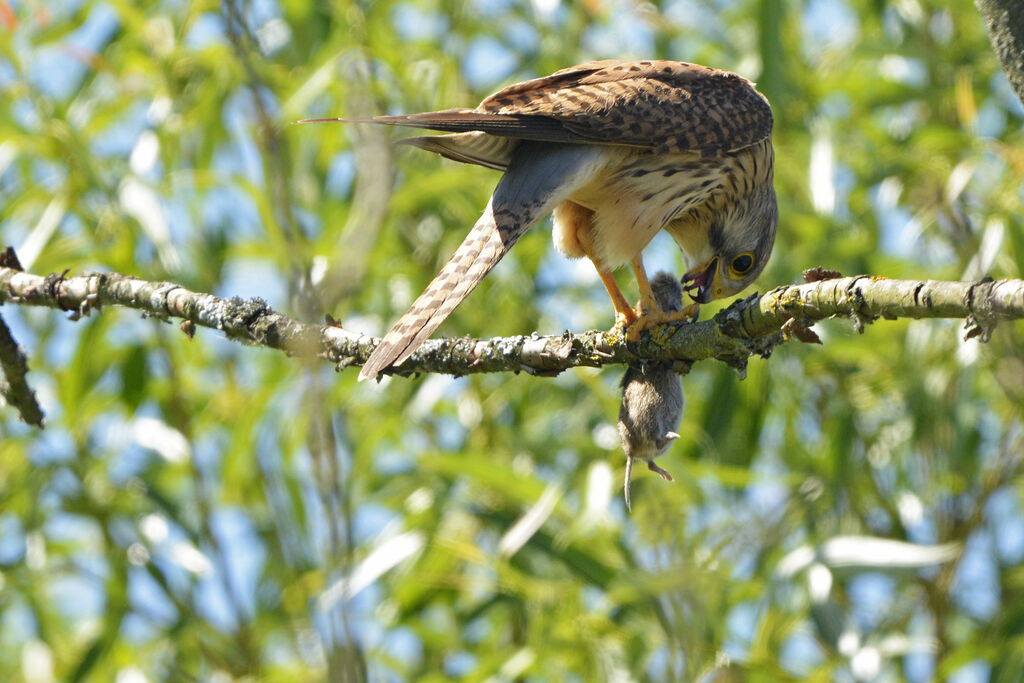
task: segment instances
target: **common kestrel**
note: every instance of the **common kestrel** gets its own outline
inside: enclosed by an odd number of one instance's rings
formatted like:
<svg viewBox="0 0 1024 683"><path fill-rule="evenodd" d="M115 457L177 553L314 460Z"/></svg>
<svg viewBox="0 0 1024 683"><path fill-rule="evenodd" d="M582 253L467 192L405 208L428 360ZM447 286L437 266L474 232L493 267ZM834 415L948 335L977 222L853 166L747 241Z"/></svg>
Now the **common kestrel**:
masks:
<svg viewBox="0 0 1024 683"><path fill-rule="evenodd" d="M631 326L633 332L665 319L693 316L696 305L667 316L656 307L640 252L660 230L667 230L682 250L688 271L684 279L696 303L741 292L762 272L773 246L777 223L777 207L773 184L772 113L768 102L749 81L733 73L684 62L602 60L574 66L545 77L514 84L484 99L476 109L455 109L409 115L375 117L369 122L455 132L451 134L410 138L401 141L455 160L504 171L486 208L454 255L408 310L388 332L362 368L360 379L372 378L408 357L441 323L534 223L553 210L555 248L567 256L591 258L612 299L618 325ZM616 285L611 270L629 263L633 269L641 292L640 312L634 310Z"/></svg>

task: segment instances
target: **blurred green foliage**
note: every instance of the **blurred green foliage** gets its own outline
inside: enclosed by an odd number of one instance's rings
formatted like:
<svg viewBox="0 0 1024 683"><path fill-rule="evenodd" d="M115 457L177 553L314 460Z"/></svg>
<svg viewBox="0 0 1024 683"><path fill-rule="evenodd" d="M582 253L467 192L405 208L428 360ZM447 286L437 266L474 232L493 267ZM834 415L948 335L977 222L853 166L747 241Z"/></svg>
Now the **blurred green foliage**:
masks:
<svg viewBox="0 0 1024 683"><path fill-rule="evenodd" d="M204 329L191 341L172 326L112 309L75 323L54 312L4 306L2 313L26 348L48 423L42 434L19 423L9 408L0 417L0 670L12 681L268 680L858 680L1020 680L1024 673L1024 523L1020 461L1024 447L1024 326L1002 324L987 345L962 341L959 321L878 322L859 336L847 320L819 324L824 347L787 346L752 364L744 382L725 366L702 362L684 381L688 404L676 446L661 460L677 483L639 473L629 517L620 501L623 458L615 439L618 370L579 370L551 380L525 376L431 377L356 385L355 375L228 343ZM760 288L792 282L811 265L906 278L1022 277L1022 116L971 4L922 0L677 0L320 2L0 0L0 233L35 273L108 269L225 295L263 296L278 310L312 321L330 312L351 328L380 333L430 280L483 208L497 174L390 146L392 132L340 125L292 126L295 119L470 106L499 86L597 57L670 58L733 69L757 81L775 105L780 237ZM442 328L441 334L485 336L610 326L611 307L589 270L562 262L542 227L529 234ZM956 543L953 559L918 562L910 545L879 553L866 536L930 545ZM659 240L648 250L651 263L680 269L676 249Z"/></svg>

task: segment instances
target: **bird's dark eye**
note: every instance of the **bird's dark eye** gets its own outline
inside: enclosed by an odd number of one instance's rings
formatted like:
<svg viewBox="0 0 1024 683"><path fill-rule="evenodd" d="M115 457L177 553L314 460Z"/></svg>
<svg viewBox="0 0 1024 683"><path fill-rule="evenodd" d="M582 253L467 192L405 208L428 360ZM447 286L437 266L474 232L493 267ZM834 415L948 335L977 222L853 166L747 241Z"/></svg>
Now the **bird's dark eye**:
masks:
<svg viewBox="0 0 1024 683"><path fill-rule="evenodd" d="M744 252L734 258L730 265L730 269L735 277L744 275L750 271L754 264L754 258L752 252Z"/></svg>

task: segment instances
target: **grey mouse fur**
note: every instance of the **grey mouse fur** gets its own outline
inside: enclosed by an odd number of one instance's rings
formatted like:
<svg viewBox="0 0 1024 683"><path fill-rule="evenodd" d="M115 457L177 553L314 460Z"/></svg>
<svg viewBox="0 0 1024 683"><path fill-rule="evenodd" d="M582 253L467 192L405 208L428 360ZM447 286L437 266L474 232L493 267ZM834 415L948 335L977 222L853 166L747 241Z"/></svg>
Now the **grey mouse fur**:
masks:
<svg viewBox="0 0 1024 683"><path fill-rule="evenodd" d="M680 377L677 373L661 364L650 363L639 366L630 366L621 380L622 398L619 414L618 428L623 449L627 457L624 492L627 509L631 510L630 485L633 460L639 459L647 462L648 468L669 481L673 481L672 475L654 463L654 459L666 451L673 440L679 437L677 430L683 414L684 398ZM666 312L682 310L682 286L675 277L665 272L659 272L651 281L652 290L659 307Z"/></svg>

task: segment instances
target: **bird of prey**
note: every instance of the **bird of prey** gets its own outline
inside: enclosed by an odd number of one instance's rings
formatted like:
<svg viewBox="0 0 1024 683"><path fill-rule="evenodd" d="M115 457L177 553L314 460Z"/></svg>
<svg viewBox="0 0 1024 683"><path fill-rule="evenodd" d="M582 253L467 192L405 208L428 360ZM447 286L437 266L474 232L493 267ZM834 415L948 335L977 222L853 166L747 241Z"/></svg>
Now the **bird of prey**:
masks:
<svg viewBox="0 0 1024 683"><path fill-rule="evenodd" d="M696 304L669 316L658 310L642 262L641 251L660 230L667 230L683 252L688 274L683 278L695 302L701 303L743 291L763 270L774 244L778 210L773 185L772 111L766 98L747 80L733 73L686 62L601 60L570 67L548 76L508 86L483 100L477 108L371 118L369 122L442 131L450 134L408 138L402 141L454 160L504 171L483 214L447 264L385 336L363 366L359 379L376 378L383 370L404 360L430 335L532 225L552 211L555 247L568 257L589 257L612 298L618 324L633 335L657 322L696 315ZM641 293L639 310L633 309L617 286L611 270L630 263Z"/></svg>
<svg viewBox="0 0 1024 683"><path fill-rule="evenodd" d="M618 426L622 447L627 459L624 483L624 496L627 509L631 510L630 489L632 468L636 458L645 461L649 469L671 482L673 478L667 471L655 464L654 460L666 451L674 439L679 438L678 429L684 409L684 397L681 380L678 374L670 368L656 363L628 367L621 380L622 396L619 413ZM669 313L682 311L682 288L680 282L667 272L659 272L650 281L652 292L660 310Z"/></svg>

